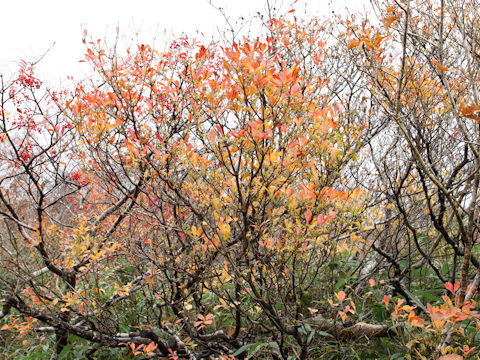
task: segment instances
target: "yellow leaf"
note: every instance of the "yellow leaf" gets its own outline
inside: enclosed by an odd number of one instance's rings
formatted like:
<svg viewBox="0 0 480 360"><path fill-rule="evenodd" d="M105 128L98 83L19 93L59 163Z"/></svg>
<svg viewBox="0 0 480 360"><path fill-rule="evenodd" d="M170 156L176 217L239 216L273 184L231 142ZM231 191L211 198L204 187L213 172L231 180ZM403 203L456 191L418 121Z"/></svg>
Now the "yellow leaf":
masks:
<svg viewBox="0 0 480 360"><path fill-rule="evenodd" d="M271 152L270 158L272 162L275 162L281 157L282 153L280 152L273 152L272 154Z"/></svg>
<svg viewBox="0 0 480 360"><path fill-rule="evenodd" d="M223 236L226 240L227 237L228 239L230 235L230 228L229 224L225 223L221 223L219 226L219 231Z"/></svg>

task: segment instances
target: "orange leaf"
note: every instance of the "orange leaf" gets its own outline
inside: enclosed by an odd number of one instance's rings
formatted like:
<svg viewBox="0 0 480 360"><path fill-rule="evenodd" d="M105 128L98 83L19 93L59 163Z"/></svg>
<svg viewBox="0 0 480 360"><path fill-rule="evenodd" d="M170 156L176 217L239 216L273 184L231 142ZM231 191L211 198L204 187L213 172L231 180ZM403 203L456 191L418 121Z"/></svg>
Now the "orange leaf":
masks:
<svg viewBox="0 0 480 360"><path fill-rule="evenodd" d="M445 288L453 294L457 292L460 287L460 283L458 282L454 282L456 283L452 285L452 283L450 282L446 282L445 284Z"/></svg>
<svg viewBox="0 0 480 360"><path fill-rule="evenodd" d="M150 343L150 344L146 346L143 350L145 354L149 354L147 355L153 354L153 351L159 346L157 345L153 342Z"/></svg>
<svg viewBox="0 0 480 360"><path fill-rule="evenodd" d="M361 44L361 41L360 41L356 39L352 39L348 42L347 47L348 51L349 50L354 48Z"/></svg>
<svg viewBox="0 0 480 360"><path fill-rule="evenodd" d="M463 356L462 356L455 354L448 354L439 357L438 360L462 360L464 359Z"/></svg>
<svg viewBox="0 0 480 360"><path fill-rule="evenodd" d="M346 295L344 291L341 291L335 294L338 300L342 303L345 299Z"/></svg>
<svg viewBox="0 0 480 360"><path fill-rule="evenodd" d="M375 38L375 42L373 43L373 47L377 47L380 43L382 40L386 38L386 36L381 36L377 33L376 37Z"/></svg>
<svg viewBox="0 0 480 360"><path fill-rule="evenodd" d="M476 114L476 113L480 111L480 105L477 105L473 104L465 106L466 105L461 104L460 106L459 113L461 116L480 121L480 116Z"/></svg>
<svg viewBox="0 0 480 360"><path fill-rule="evenodd" d="M448 71L450 70L446 67L440 64L436 59L432 59L432 63L436 66L437 70L437 71L441 72L439 71Z"/></svg>
<svg viewBox="0 0 480 360"><path fill-rule="evenodd" d="M213 145L215 143L216 139L216 134L213 128L210 131L210 141Z"/></svg>
<svg viewBox="0 0 480 360"><path fill-rule="evenodd" d="M313 315L318 312L318 309L307 307L307 308L312 315Z"/></svg>
<svg viewBox="0 0 480 360"><path fill-rule="evenodd" d="M393 14L395 15L391 15L387 16L381 20L386 30L388 30L391 26L394 21L398 19L399 15L397 14Z"/></svg>

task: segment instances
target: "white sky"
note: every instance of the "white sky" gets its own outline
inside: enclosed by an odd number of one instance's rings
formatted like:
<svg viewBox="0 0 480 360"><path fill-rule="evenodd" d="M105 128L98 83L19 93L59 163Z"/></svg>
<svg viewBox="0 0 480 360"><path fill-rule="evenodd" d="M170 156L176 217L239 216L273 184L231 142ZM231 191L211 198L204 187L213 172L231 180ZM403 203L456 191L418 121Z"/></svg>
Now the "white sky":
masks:
<svg viewBox="0 0 480 360"><path fill-rule="evenodd" d="M44 80L52 84L62 82L68 74L78 78L90 71L83 63L79 63L85 51L85 47L82 43L82 28L87 29L89 34L95 39L113 39L118 24L121 34L126 34L132 38L140 30L141 40L148 43L156 36L158 40L166 29L168 34L179 35L183 32L190 36L195 36L197 30L210 39L226 22L219 11L209 5L208 0L82 0L78 1L58 0L0 0L1 15L0 20L0 73L8 73L16 68L16 64L21 58L28 61L39 57L52 47L37 67L37 74ZM247 17L265 9L266 0L211 0L215 5L225 8L227 13L233 20L241 16ZM337 9L343 9L348 2L350 8L360 9L365 0L303 0L299 0L296 7L298 16L305 11L305 1L310 14L328 14L332 6ZM286 7L293 0L283 0Z"/></svg>

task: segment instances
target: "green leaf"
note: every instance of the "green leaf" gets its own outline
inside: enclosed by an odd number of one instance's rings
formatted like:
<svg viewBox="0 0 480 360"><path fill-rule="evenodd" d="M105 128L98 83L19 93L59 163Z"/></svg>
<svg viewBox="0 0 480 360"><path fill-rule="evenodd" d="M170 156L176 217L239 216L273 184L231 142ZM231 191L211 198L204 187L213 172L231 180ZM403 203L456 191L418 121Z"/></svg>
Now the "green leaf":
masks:
<svg viewBox="0 0 480 360"><path fill-rule="evenodd" d="M252 344L248 344L244 345L241 347L235 352L234 352L233 356L236 356L243 353L247 351L248 355L247 357L249 357L255 353L260 349L257 348L265 343L254 343ZM253 347L253 352L252 350Z"/></svg>
<svg viewBox="0 0 480 360"><path fill-rule="evenodd" d="M327 332L321 331L316 331L316 335L317 334L321 336L328 337L333 337L333 335Z"/></svg>
<svg viewBox="0 0 480 360"><path fill-rule="evenodd" d="M71 352L73 345L74 344L70 343L63 348L59 355L59 360L63 360L66 359L67 355Z"/></svg>
<svg viewBox="0 0 480 360"><path fill-rule="evenodd" d="M426 312L427 310L426 306L424 305L423 304L418 298L408 291L409 290L404 289L405 293L409 296L416 305L424 311Z"/></svg>
<svg viewBox="0 0 480 360"><path fill-rule="evenodd" d="M372 312L374 316L376 321L381 322L382 322L387 319L387 313L384 305L382 304L374 304L372 308Z"/></svg>
<svg viewBox="0 0 480 360"><path fill-rule="evenodd" d="M415 296L424 298L426 301L430 302L434 302L439 300L439 297L434 295L434 290L426 291L428 290L417 290L412 293L415 295Z"/></svg>
<svg viewBox="0 0 480 360"><path fill-rule="evenodd" d="M252 357L255 353L256 353L267 344L265 343L256 343L258 344L253 344L257 346L255 346L251 348L248 354L248 358Z"/></svg>

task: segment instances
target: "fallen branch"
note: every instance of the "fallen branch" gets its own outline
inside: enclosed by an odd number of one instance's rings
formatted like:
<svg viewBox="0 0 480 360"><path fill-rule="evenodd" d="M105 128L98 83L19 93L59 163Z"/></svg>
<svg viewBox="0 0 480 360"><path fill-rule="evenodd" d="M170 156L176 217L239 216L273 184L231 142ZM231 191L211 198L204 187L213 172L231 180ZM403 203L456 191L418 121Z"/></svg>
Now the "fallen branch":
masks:
<svg viewBox="0 0 480 360"><path fill-rule="evenodd" d="M370 338L385 337L393 335L393 331L389 329L387 325L373 324L369 324L361 322L354 324L343 323L325 319L321 315L308 320L308 322L315 326L319 330L326 332L337 338L345 339L348 338L359 338L363 337Z"/></svg>

